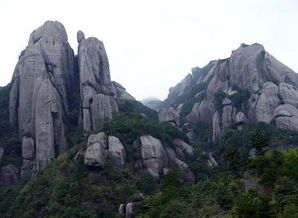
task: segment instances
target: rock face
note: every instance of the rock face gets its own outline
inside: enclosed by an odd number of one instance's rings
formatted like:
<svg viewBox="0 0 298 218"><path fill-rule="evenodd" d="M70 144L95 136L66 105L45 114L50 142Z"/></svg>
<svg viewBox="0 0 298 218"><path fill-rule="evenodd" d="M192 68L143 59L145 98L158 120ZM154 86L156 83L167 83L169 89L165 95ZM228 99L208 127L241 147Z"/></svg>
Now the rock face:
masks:
<svg viewBox="0 0 298 218"><path fill-rule="evenodd" d="M186 104L189 108L192 104L192 108L185 117L180 117L181 120L194 126L201 122L211 126L213 130L213 140L215 140L228 128L233 125L237 125L237 129L241 129L244 123L263 122L269 123L274 120L280 128L284 128L293 130L297 130L296 111L298 107L298 75L293 71L278 61L267 52L262 45L256 43L251 45L242 44L239 48L235 50L229 58L211 62L203 68L194 68L192 74L188 74L185 78L173 88L171 88L168 97L162 104L167 106L164 110L169 112L173 111L177 111L181 104ZM185 114L185 107L182 108Z"/></svg>
<svg viewBox="0 0 298 218"><path fill-rule="evenodd" d="M167 164L167 159L165 151L162 144L161 144L160 140L157 139L149 135L145 135L140 137L141 151L141 156L143 160L143 163L148 172L153 176L157 178L159 178L159 176L162 172L163 168L165 168Z"/></svg>
<svg viewBox="0 0 298 218"><path fill-rule="evenodd" d="M175 124L175 125L179 125L179 114L178 112L174 110L175 109L171 107L167 109L165 108L160 109L158 114L159 116L159 121L162 122L171 122Z"/></svg>
<svg viewBox="0 0 298 218"><path fill-rule="evenodd" d="M126 91L126 89L120 84L114 81L113 80L112 84L114 88L116 95L117 99L120 100L129 100L136 101L136 99Z"/></svg>
<svg viewBox="0 0 298 218"><path fill-rule="evenodd" d="M78 61L80 76L80 90L81 96L83 128L87 131L94 130L101 127L106 121L111 120L118 111L118 107L115 96L115 89L111 81L108 58L104 47L103 43L96 38L92 37L85 39L82 32L78 32L77 36L79 44L78 53Z"/></svg>
<svg viewBox="0 0 298 218"><path fill-rule="evenodd" d="M69 99L72 95L75 82L74 59L73 51L69 45L66 32L62 24L58 22L47 21L44 25L32 32L28 45L25 50L21 53L13 75L9 102L10 122L14 125L18 125L21 138L22 138L23 164L22 168L24 172L32 170L33 167L39 170L44 168L49 161L65 151L67 148L65 136L65 127L62 118L69 110Z"/></svg>
<svg viewBox="0 0 298 218"><path fill-rule="evenodd" d="M110 158L112 162L113 163L117 166L122 168L125 166L126 160L126 152L123 145L122 144L118 138L114 136L109 136L108 139L108 143L109 147L108 152Z"/></svg>

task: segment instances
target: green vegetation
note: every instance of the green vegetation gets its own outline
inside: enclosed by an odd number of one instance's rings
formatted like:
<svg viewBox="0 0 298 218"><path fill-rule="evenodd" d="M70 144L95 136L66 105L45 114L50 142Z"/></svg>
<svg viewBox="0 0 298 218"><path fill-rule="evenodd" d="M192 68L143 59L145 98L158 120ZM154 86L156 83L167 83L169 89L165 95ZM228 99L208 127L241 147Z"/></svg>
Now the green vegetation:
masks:
<svg viewBox="0 0 298 218"><path fill-rule="evenodd" d="M128 160L134 160L139 157L135 157L136 153L133 143L142 135L151 135L156 138L160 139L163 145L168 146L172 146L171 140L174 138L180 138L188 142L188 139L184 133L174 126L168 123L160 123L156 121L146 119L140 115L131 113L126 113L119 116L119 117L108 123L103 127L103 131L111 135L113 135L119 138L123 144L125 148L128 155Z"/></svg>
<svg viewBox="0 0 298 218"><path fill-rule="evenodd" d="M174 176L175 172L167 175L161 183L161 191L148 198L144 201L144 206L140 211L139 217L145 218L152 217L218 217L296 217L298 209L298 179L297 175L298 157L298 149L290 149L282 151L264 151L267 146L271 143L290 145L294 137L297 145L297 133L292 131L280 130L274 126L261 123L259 124L246 126L242 131L231 131L227 133L210 149L213 153L218 155L216 158L219 164L218 168L208 168L206 163L207 157L202 153L193 162L192 169L196 174L198 181L196 184L192 185L182 183ZM262 152L257 153L254 159L249 158L249 150L260 148ZM252 179L256 183L251 188L246 190L245 183ZM243 140L239 140L244 136Z"/></svg>
<svg viewBox="0 0 298 218"><path fill-rule="evenodd" d="M223 105L222 103L225 97L227 97L227 94L223 93L225 92L220 91L216 93L215 92L214 99L214 104L215 108L218 112L222 113L223 109Z"/></svg>
<svg viewBox="0 0 298 218"><path fill-rule="evenodd" d="M179 174L173 169L158 181L145 171L137 172L133 166L139 158L134 143L141 135L149 134L156 138L160 139L165 146L172 146L171 139L180 138L190 143L184 133L171 124L157 122L157 113L135 101L123 101L119 107L121 114L98 131L104 131L119 138L125 147L129 167L125 169L116 168L109 162L101 169L94 169L88 168L83 164L83 155L77 155L79 151L83 151L86 144L87 136L81 128L77 128L76 124L77 108L71 106L70 115L64 118L67 125L68 140L72 148L49 164L44 171L35 174L28 178L23 178L20 184L13 187L0 187L0 213L2 217L121 217L118 213L118 206L135 193L140 191L146 195L136 215L140 218L148 218L169 217L173 218L198 217L263 217L298 217L298 149L298 132L278 129L274 124L259 123L251 125L244 125L242 130L229 129L225 134L214 143L210 142L211 134L211 126L203 123L198 123L193 128L198 137L197 142L192 144L196 151L194 157L186 160L196 177L196 184L185 183L179 178ZM7 114L9 87L2 87L0 91L0 137L1 146L5 147L5 155L1 164L13 163L20 167L20 145L17 129L9 126ZM242 107L248 95L238 89L237 93L229 97L235 107ZM196 101L200 101L205 97L203 91L194 102L190 101L183 106L181 113L186 116ZM215 102L219 110L226 95L218 93ZM219 165L213 168L208 165L210 152Z"/></svg>
<svg viewBox="0 0 298 218"><path fill-rule="evenodd" d="M242 105L246 103L250 97L250 94L248 90L244 90L240 88L237 86L236 86L232 89L237 91L236 93L230 96L229 97L232 102L232 105L236 108L240 110L242 107Z"/></svg>
<svg viewBox="0 0 298 218"><path fill-rule="evenodd" d="M157 112L145 106L141 103L137 101L129 100L124 100L119 102L119 108L120 112L125 113L133 113L142 114L147 118L153 120L158 120L158 116Z"/></svg>
<svg viewBox="0 0 298 218"><path fill-rule="evenodd" d="M114 168L111 164L107 164L103 170L88 170L83 163L82 157L74 160L75 155L81 147L77 146L58 158L43 171L34 175L28 182L11 189L2 190L0 197L0 212L5 217L117 217L117 211L119 204L123 202L131 195L137 191L136 183L137 179L130 171Z"/></svg>
<svg viewBox="0 0 298 218"><path fill-rule="evenodd" d="M4 154L3 158L0 164L0 167L7 164L13 164L17 166L21 166L21 143L19 138L18 129L17 127L12 127L9 122L9 118L8 113L9 102L10 84L8 84L8 85L4 87L0 87L0 142L0 147L4 148L5 153Z"/></svg>

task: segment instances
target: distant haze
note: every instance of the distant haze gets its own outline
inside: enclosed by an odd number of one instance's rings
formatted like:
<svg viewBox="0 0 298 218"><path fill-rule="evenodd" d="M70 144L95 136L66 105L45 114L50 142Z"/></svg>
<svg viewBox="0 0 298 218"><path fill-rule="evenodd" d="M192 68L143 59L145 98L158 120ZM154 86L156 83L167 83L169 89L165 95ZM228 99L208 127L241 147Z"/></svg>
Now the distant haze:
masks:
<svg viewBox="0 0 298 218"><path fill-rule="evenodd" d="M224 0L182 0L124 0L79 0L53 0L49 1L33 0L0 0L0 24L1 28L0 41L0 86L6 85L10 80L20 52L26 47L31 32L48 20L57 20L63 23L66 29L72 47L77 53L76 31L81 30L85 33L86 37L95 36L104 42L109 58L112 79L122 84L128 92L140 100L149 96L155 96L163 100L167 95L169 88L177 83L189 73L192 67L206 65L210 60L229 57L233 49L238 48L241 43L250 44L256 42L263 44L266 50L289 67L298 73L298 0L292 0Z"/></svg>

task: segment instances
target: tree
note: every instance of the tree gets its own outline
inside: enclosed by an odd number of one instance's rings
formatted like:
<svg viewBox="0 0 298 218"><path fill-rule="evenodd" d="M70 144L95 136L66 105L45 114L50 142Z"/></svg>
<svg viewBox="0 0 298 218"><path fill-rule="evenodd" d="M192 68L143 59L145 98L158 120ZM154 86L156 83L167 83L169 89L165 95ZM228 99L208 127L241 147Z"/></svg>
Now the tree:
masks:
<svg viewBox="0 0 298 218"><path fill-rule="evenodd" d="M268 146L269 142L269 140L260 129L258 129L254 131L251 136L251 143L252 147L256 148L257 154L262 155L263 153L263 148L267 146Z"/></svg>

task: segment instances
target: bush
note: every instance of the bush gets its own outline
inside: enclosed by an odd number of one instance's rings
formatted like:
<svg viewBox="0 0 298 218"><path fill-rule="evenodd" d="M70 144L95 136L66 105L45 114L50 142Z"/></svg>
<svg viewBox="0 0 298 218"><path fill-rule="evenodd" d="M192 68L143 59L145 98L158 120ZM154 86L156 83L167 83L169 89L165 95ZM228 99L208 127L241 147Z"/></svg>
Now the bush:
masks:
<svg viewBox="0 0 298 218"><path fill-rule="evenodd" d="M143 193L147 194L151 194L155 192L157 187L157 183L153 176L149 173L145 171L144 171L139 174L138 179L136 184L139 190Z"/></svg>
<svg viewBox="0 0 298 218"><path fill-rule="evenodd" d="M259 191L253 190L249 190L248 192L244 193L237 199L235 204L233 208L233 215L236 217L248 217L246 218L253 217L258 217L260 218L271 217L272 209L269 203L269 199L258 192Z"/></svg>

